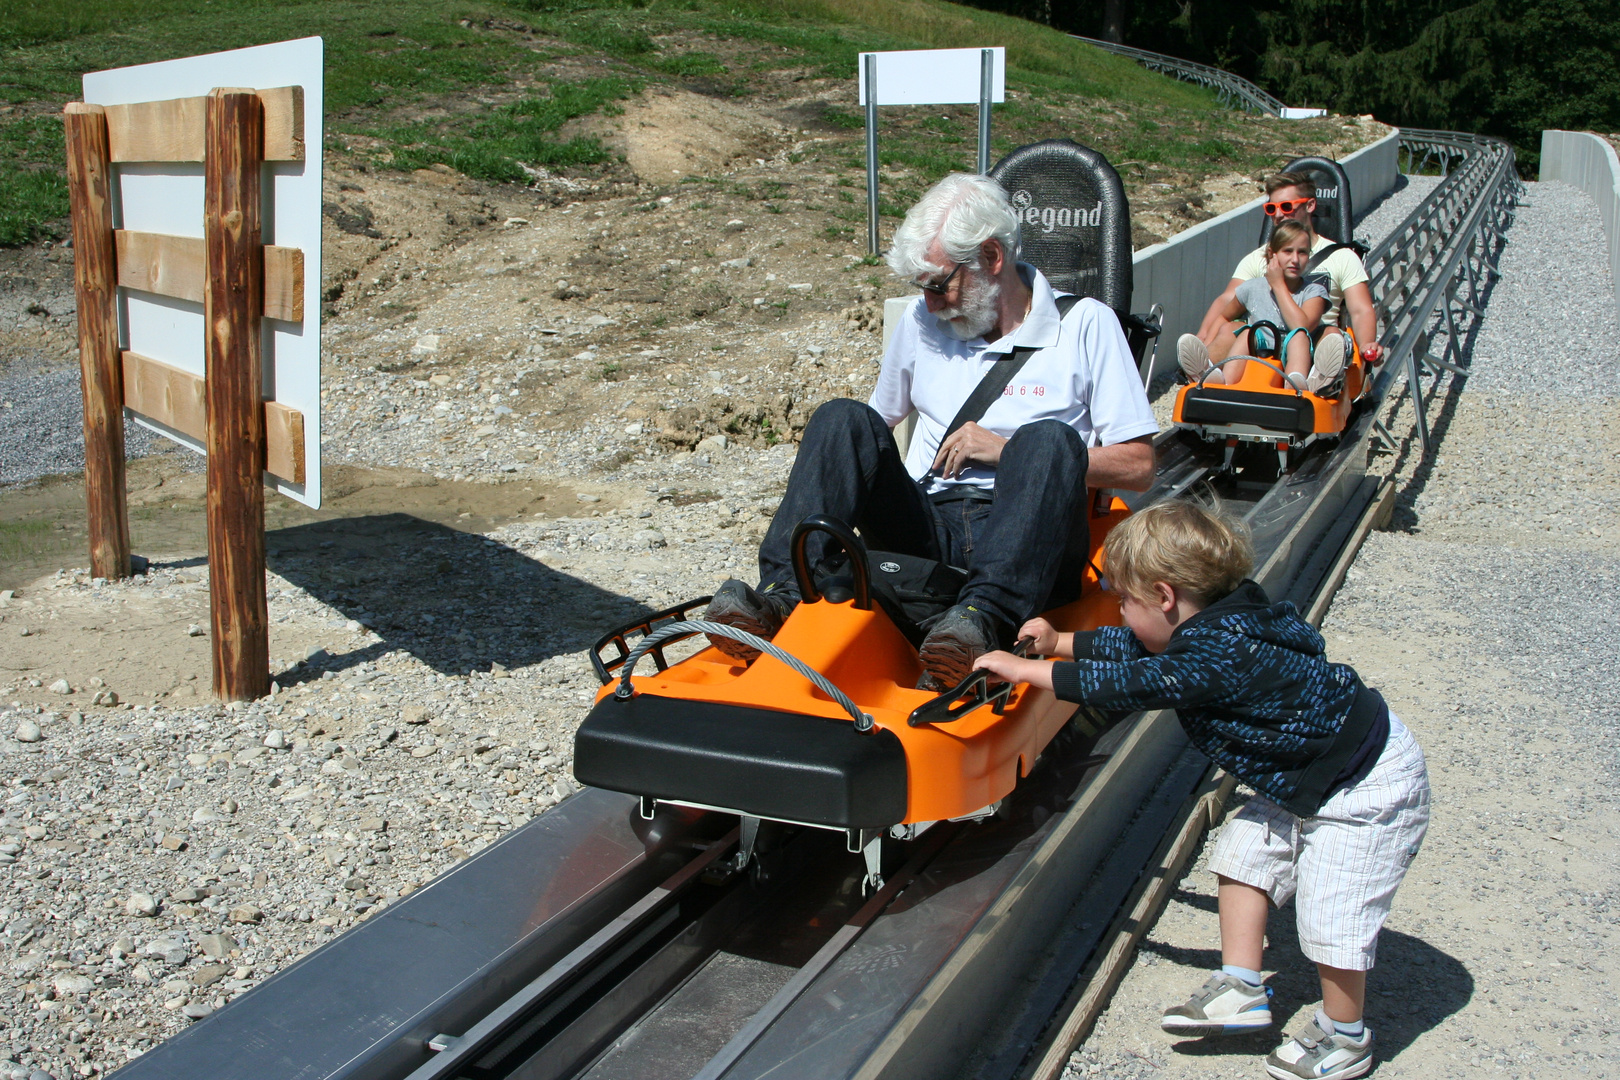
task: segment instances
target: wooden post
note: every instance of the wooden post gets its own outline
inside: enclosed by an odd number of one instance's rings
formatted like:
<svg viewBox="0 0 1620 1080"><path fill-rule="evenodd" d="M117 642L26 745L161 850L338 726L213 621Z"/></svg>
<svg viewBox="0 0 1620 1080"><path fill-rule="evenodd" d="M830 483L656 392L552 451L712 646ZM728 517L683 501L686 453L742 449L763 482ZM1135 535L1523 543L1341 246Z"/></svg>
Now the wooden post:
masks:
<svg viewBox="0 0 1620 1080"><path fill-rule="evenodd" d="M75 102L65 106L64 120L74 253L74 266L83 403L86 496L92 575L111 579L129 577L131 563L125 475L123 389L116 307L116 268L108 129L103 107Z"/></svg>
<svg viewBox="0 0 1620 1080"><path fill-rule="evenodd" d="M263 472L265 460L261 327L264 288L261 228L261 178L263 155L263 107L253 90L215 89L208 98L205 144L205 384L207 423L207 526L210 569L214 693L227 701L262 697L270 687L265 565Z"/></svg>

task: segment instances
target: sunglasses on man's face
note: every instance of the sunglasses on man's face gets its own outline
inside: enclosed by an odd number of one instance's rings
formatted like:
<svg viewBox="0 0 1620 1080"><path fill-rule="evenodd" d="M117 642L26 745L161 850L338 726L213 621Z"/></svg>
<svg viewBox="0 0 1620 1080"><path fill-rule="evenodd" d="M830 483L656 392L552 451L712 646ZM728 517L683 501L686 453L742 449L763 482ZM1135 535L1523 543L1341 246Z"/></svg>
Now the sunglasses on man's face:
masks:
<svg viewBox="0 0 1620 1080"><path fill-rule="evenodd" d="M943 295L947 292L951 282L965 264L961 263L956 263L950 274L946 276L944 280L936 283L932 282L925 283L921 282L913 282L912 284L921 291L935 295Z"/></svg>
<svg viewBox="0 0 1620 1080"><path fill-rule="evenodd" d="M1290 214L1297 208L1303 207L1314 200L1305 198L1304 200L1292 200L1264 203L1264 213L1268 216L1285 215Z"/></svg>

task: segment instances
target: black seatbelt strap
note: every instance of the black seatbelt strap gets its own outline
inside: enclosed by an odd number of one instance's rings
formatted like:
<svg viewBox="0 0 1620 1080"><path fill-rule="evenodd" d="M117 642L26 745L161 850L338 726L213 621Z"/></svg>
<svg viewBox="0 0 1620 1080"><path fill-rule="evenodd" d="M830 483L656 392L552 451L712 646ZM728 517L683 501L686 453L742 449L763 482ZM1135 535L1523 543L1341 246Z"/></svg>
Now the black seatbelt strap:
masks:
<svg viewBox="0 0 1620 1080"><path fill-rule="evenodd" d="M1308 273L1313 272L1332 255L1341 250L1356 250L1355 245L1348 243L1335 242L1313 255L1309 260L1303 272Z"/></svg>

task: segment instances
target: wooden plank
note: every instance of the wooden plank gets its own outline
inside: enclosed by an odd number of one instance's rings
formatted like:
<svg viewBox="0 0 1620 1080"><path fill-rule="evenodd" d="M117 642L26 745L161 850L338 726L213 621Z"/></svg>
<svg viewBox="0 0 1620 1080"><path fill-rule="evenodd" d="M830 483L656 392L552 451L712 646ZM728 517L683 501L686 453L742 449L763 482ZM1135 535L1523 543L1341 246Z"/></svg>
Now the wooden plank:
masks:
<svg viewBox="0 0 1620 1080"><path fill-rule="evenodd" d="M118 284L123 287L201 303L204 297L204 240L197 238L123 230L114 233L117 252ZM264 317L297 322L303 320L304 255L302 249L265 245L263 249L264 271Z"/></svg>
<svg viewBox="0 0 1620 1080"><path fill-rule="evenodd" d="M249 700L264 696L269 690L269 657L265 562L263 471L266 427L263 401L261 325L264 291L260 217L264 111L259 97L254 91L225 88L209 94L206 127L204 231L206 269L204 303L205 394L207 417L207 527L210 573L214 694L224 700Z"/></svg>
<svg viewBox="0 0 1620 1080"><path fill-rule="evenodd" d="M134 412L206 444L206 400L203 379L191 373L142 355L126 351L122 355L124 386L124 404Z"/></svg>
<svg viewBox="0 0 1620 1080"><path fill-rule="evenodd" d="M116 306L116 270L108 131L103 108L72 102L65 109L64 124L73 239L74 268L83 399L83 427L85 451L85 485L92 574L109 579L128 577L131 564L125 476L122 379Z"/></svg>
<svg viewBox="0 0 1620 1080"><path fill-rule="evenodd" d="M264 403L266 435L266 472L296 484L304 484L306 467L304 418L301 412L278 402L268 401Z"/></svg>
<svg viewBox="0 0 1620 1080"><path fill-rule="evenodd" d="M260 90L259 94L264 106L264 160L269 161L300 161L305 160L304 90L301 85Z"/></svg>
<svg viewBox="0 0 1620 1080"><path fill-rule="evenodd" d="M122 354L124 405L138 414L206 444L206 406L205 381L199 376L149 357L127 351ZM266 440L264 470L292 483L305 483L304 418L301 412L279 402L264 401Z"/></svg>
<svg viewBox="0 0 1620 1080"><path fill-rule="evenodd" d="M264 267L264 317L302 323L304 316L304 254L301 249L268 245L262 247Z"/></svg>
<svg viewBox="0 0 1620 1080"><path fill-rule="evenodd" d="M208 98L204 96L105 107L112 162L203 161L205 149L205 122ZM303 87L293 86L257 91L264 107L263 159L269 161L302 161L305 157L303 102Z"/></svg>

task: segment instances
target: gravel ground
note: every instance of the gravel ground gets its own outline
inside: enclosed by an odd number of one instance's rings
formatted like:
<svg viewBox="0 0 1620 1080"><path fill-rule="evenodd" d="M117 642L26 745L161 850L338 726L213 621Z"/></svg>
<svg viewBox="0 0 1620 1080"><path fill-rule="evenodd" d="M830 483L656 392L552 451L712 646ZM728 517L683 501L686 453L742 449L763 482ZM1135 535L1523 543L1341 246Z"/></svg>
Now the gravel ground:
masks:
<svg viewBox="0 0 1620 1080"><path fill-rule="evenodd" d="M1433 414L1440 450L1431 470L1401 462L1402 493L1391 529L1371 535L1323 625L1331 657L1354 664L1385 696L1425 746L1435 797L1433 823L1383 934L1366 1015L1379 1041L1377 1076L1414 1078L1464 1074L1515 1077L1620 1076L1620 1029L1615 1028L1615 907L1620 899L1617 727L1620 723L1620 636L1613 615L1620 594L1619 425L1607 410L1572 407L1590 388L1611 383L1617 325L1601 225L1591 201L1571 186L1531 183L1500 262L1502 273L1470 350L1472 373L1462 390ZM1278 1035L1178 1042L1157 1027L1160 1011L1183 1000L1219 962L1214 880L1205 870L1206 844L1066 1077L1258 1077ZM1291 907L1272 919L1267 957L1281 1031L1298 1030L1320 1000L1313 969L1297 950Z"/></svg>
<svg viewBox="0 0 1620 1080"><path fill-rule="evenodd" d="M83 417L82 392L77 368L0 379L0 486L30 481L44 475L80 472L84 466ZM125 435L126 456L146 456L167 448L170 443L135 423L127 421Z"/></svg>

